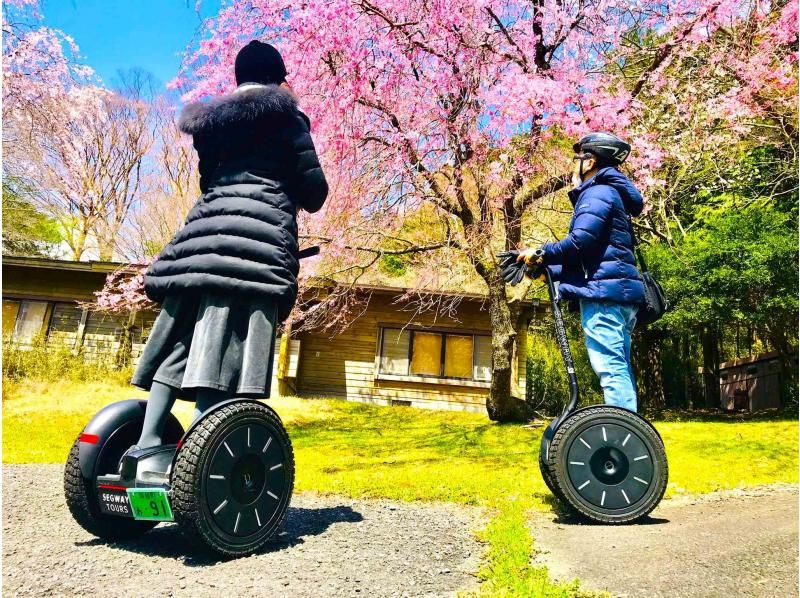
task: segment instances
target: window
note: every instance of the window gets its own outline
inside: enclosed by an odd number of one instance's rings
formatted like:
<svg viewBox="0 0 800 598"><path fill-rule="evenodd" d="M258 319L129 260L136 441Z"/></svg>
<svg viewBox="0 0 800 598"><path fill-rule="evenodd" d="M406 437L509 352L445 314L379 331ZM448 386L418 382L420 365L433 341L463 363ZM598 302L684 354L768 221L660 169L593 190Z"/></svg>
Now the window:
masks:
<svg viewBox="0 0 800 598"><path fill-rule="evenodd" d="M491 378L491 338L487 335L456 333L389 328L382 328L379 361L379 374L397 376L411 376L445 378L488 382Z"/></svg>
<svg viewBox="0 0 800 598"><path fill-rule="evenodd" d="M481 381L491 381L491 336L480 336L475 336L474 357L474 362L473 379Z"/></svg>
<svg viewBox="0 0 800 598"><path fill-rule="evenodd" d="M468 378L472 378L473 370L473 336L450 335L445 336L444 371L444 377Z"/></svg>
<svg viewBox="0 0 800 598"><path fill-rule="evenodd" d="M72 347L76 345L78 333L83 313L83 309L76 303L59 302L54 304L48 332L48 342L59 342Z"/></svg>
<svg viewBox="0 0 800 598"><path fill-rule="evenodd" d="M442 345L442 335L437 333L418 332L412 331L412 339L411 364L410 373L414 375L440 376L441 371Z"/></svg>
<svg viewBox="0 0 800 598"><path fill-rule="evenodd" d="M30 345L38 335L43 333L44 320L47 312L48 303L43 301L29 301L25 300L20 302L19 309L13 330L13 338L15 342L25 345Z"/></svg>
<svg viewBox="0 0 800 598"><path fill-rule="evenodd" d="M381 345L382 349L379 370L382 373L397 375L407 375L409 370L409 342L410 334L409 330L388 329L382 329L382 341Z"/></svg>
<svg viewBox="0 0 800 598"><path fill-rule="evenodd" d="M3 299L2 306L2 330L4 338L12 336L15 327L17 316L19 312L21 302L16 300L11 300Z"/></svg>

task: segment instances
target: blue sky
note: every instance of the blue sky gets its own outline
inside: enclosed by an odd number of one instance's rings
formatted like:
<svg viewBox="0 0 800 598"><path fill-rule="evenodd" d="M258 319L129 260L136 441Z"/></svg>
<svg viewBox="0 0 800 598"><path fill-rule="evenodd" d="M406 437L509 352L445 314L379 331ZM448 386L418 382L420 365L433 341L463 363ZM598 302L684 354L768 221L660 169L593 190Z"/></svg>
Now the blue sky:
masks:
<svg viewBox="0 0 800 598"><path fill-rule="evenodd" d="M195 0L43 0L42 7L46 25L60 29L74 38L80 48L83 61L94 69L107 85L112 84L118 71L139 67L151 72L162 86L177 74L183 52L201 24L201 19L217 13L221 0L202 0L200 17L195 11Z"/></svg>

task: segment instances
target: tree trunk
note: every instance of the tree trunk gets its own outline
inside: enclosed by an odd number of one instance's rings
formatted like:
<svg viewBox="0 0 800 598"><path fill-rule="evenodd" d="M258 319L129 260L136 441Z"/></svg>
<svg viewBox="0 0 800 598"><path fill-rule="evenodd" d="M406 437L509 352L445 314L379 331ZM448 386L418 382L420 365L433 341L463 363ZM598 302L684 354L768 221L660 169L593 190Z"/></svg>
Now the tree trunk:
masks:
<svg viewBox="0 0 800 598"><path fill-rule="evenodd" d="M113 261L114 247L113 242L109 243L107 240L103 239L101 240L98 236L98 257L99 261L104 262L109 262Z"/></svg>
<svg viewBox="0 0 800 598"><path fill-rule="evenodd" d="M704 404L706 408L714 408L719 407L720 403L719 376L719 358L717 336L715 328L707 325L702 332L703 372Z"/></svg>
<svg viewBox="0 0 800 598"><path fill-rule="evenodd" d="M135 324L136 310L131 310L122 326L120 340L120 344L115 356L115 365L119 368L124 368L130 366L132 358L132 332Z"/></svg>
<svg viewBox="0 0 800 598"><path fill-rule="evenodd" d="M291 353L290 348L291 334L292 332L291 321L286 321L284 325L282 334L280 338L277 374L278 384L278 396L293 396L297 394L296 388L293 387L289 380L289 370ZM274 357L270 356L271 360Z"/></svg>
<svg viewBox="0 0 800 598"><path fill-rule="evenodd" d="M634 353L635 370L637 370L637 378L636 382L639 406L639 410L649 413L657 413L663 410L665 403L663 372L661 353L662 335L658 332L646 329L639 336Z"/></svg>
<svg viewBox="0 0 800 598"><path fill-rule="evenodd" d="M516 370L513 366L515 344L517 333L517 326L520 310L517 304L509 304L503 280L497 277L489 282L489 297L490 319L492 326L492 376L489 396L486 405L490 420L502 422L525 421L531 416L523 397L512 396L513 374Z"/></svg>
<svg viewBox="0 0 800 598"><path fill-rule="evenodd" d="M683 374L683 404L690 410L694 410L694 402L691 387L691 369L692 363L690 351L689 336L686 334L681 334L681 351L680 351Z"/></svg>
<svg viewBox="0 0 800 598"><path fill-rule="evenodd" d="M74 261L80 261L85 250L87 235L85 228L80 228L77 232L77 239L74 235L74 231L67 231L68 238L71 242L69 244L73 254L71 259Z"/></svg>

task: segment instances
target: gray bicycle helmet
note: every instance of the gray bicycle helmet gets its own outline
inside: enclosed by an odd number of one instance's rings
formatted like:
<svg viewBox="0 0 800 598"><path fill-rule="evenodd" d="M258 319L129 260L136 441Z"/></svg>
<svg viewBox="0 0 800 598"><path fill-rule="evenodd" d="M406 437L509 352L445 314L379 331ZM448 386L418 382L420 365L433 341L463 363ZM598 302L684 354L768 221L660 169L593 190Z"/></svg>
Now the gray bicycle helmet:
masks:
<svg viewBox="0 0 800 598"><path fill-rule="evenodd" d="M610 163L613 165L618 165L623 163L630 153L632 146L613 134L605 132L594 132L585 136L573 145L573 149L576 154L585 152L589 152L597 156L601 161Z"/></svg>

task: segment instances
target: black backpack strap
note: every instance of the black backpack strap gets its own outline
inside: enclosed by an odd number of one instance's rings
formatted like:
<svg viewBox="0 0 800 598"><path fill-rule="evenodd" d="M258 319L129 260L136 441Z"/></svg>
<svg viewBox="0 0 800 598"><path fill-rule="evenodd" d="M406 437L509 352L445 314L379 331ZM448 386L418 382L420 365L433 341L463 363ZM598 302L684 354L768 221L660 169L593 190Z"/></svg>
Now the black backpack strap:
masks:
<svg viewBox="0 0 800 598"><path fill-rule="evenodd" d="M635 257L638 262L640 270L643 272L647 272L648 270L645 260L640 249L640 244L637 236L635 232L630 214L627 214L630 231L633 245L633 249Z"/></svg>

